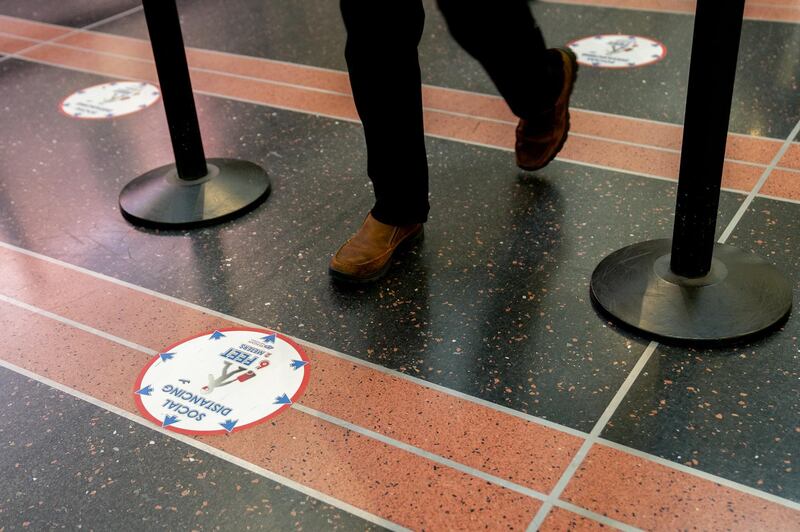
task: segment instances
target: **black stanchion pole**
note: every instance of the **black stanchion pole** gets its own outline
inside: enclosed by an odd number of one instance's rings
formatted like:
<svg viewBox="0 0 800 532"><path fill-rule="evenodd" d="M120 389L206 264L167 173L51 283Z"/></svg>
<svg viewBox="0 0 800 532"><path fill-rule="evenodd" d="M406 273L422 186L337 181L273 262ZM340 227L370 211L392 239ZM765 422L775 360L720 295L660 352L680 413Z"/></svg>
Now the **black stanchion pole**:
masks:
<svg viewBox="0 0 800 532"><path fill-rule="evenodd" d="M175 229L204 226L229 220L254 208L266 199L271 189L270 181L265 171L256 164L236 159L220 158L206 159L202 142L175 0L142 0L155 61L175 159L175 163L155 169L136 178L126 185L120 193L119 203L122 215L133 224L156 228Z"/></svg>
<svg viewBox="0 0 800 532"><path fill-rule="evenodd" d="M714 241L725 149L743 12L744 0L698 0L694 31L673 240L663 239L638 243L612 253L597 266L591 280L592 300L615 320L660 339L700 342L720 342L741 340L773 328L789 315L792 304L792 290L788 280L762 257Z"/></svg>
<svg viewBox="0 0 800 532"><path fill-rule="evenodd" d="M144 12L151 42L174 153L178 174L181 179L189 180L201 178L207 174L206 163L184 47L182 33L174 28L181 28L175 1L153 0L143 0Z"/></svg>
<svg viewBox="0 0 800 532"><path fill-rule="evenodd" d="M701 1L697 3L684 123L683 139L672 246L671 269L676 274L687 277L701 277L709 273L714 249L716 224L724 158L745 0L727 0L723 3Z"/></svg>

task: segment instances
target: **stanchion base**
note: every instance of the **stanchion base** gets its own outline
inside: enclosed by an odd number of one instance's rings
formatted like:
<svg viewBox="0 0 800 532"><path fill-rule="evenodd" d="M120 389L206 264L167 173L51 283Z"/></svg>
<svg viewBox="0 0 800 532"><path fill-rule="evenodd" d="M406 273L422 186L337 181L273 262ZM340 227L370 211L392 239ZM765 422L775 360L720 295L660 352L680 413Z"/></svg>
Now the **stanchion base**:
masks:
<svg viewBox="0 0 800 532"><path fill-rule="evenodd" d="M125 186L120 194L119 203L123 217L133 224L153 228L180 229L204 226L223 222L248 212L264 201L270 192L270 179L260 166L250 162L234 159L215 158L207 160L208 174L202 178L192 181L183 180L179 178L174 164L158 168L136 178Z"/></svg>
<svg viewBox="0 0 800 532"><path fill-rule="evenodd" d="M688 278L675 275L670 269L671 239L662 239L644 242L621 249L606 257L596 268L591 278L591 294L594 301L610 316L638 330L662 339L698 342L728 342L742 340L775 326L788 316L792 305L792 291L790 283L776 268L760 257L728 245L716 244L711 270L707 276L700 278Z"/></svg>

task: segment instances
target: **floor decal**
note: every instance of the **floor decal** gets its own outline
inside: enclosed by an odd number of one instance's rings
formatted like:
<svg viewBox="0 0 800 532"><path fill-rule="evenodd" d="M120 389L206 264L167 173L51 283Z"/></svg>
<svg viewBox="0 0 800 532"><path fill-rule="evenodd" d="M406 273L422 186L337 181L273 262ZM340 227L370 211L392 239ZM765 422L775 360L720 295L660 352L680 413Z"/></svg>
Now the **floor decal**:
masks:
<svg viewBox="0 0 800 532"><path fill-rule="evenodd" d="M587 37L573 41L567 45L576 53L579 64L595 67L606 68L629 68L647 65L662 60L666 55L666 47L660 42L644 37L632 35L610 34Z"/></svg>
<svg viewBox="0 0 800 532"><path fill-rule="evenodd" d="M293 403L301 396L309 380L309 361L300 346L282 335L266 330L243 328L210 331L177 343L152 359L140 374L135 386L134 393L137 405L145 417L170 430L187 434L223 434L241 430L274 417Z"/></svg>
<svg viewBox="0 0 800 532"><path fill-rule="evenodd" d="M82 119L102 119L113 118L130 114L147 108L157 102L160 96L159 89L154 85L143 82L110 82L80 90L67 97L61 104L61 110L69 116Z"/></svg>

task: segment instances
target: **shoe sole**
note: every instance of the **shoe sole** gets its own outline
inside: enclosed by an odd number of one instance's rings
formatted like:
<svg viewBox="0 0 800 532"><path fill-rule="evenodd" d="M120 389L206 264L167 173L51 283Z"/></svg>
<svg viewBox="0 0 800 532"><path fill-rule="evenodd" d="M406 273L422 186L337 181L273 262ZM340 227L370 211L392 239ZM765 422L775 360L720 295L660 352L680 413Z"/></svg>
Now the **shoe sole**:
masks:
<svg viewBox="0 0 800 532"><path fill-rule="evenodd" d="M329 267L329 273L332 279L350 284L364 284L371 283L380 279L387 273L397 255L411 248L424 239L424 227L422 227L419 232L408 237L399 244L395 249L387 263L377 272L369 277L357 277L334 269Z"/></svg>
<svg viewBox="0 0 800 532"><path fill-rule="evenodd" d="M543 168L553 161L564 146L567 139L570 128L569 99L570 99L577 79L578 65L576 56L572 50L568 48L562 49L569 57L573 64L573 68L569 90L567 96L567 102L566 125L564 133L551 157L547 161L540 165L534 166L526 166L518 164L518 167L526 171L534 171Z"/></svg>

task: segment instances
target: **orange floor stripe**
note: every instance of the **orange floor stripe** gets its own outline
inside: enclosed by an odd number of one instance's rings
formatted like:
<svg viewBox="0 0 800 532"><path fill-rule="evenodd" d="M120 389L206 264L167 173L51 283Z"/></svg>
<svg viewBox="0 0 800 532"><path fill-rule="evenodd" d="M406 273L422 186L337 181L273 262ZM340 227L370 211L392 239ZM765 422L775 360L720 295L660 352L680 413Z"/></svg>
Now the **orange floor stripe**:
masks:
<svg viewBox="0 0 800 532"><path fill-rule="evenodd" d="M11 54L15 54L31 46L35 45L40 41L34 41L24 38L20 38L8 35L0 35L0 53Z"/></svg>
<svg viewBox="0 0 800 532"><path fill-rule="evenodd" d="M796 170L800 170L800 142L793 142L779 162L778 166L783 168Z"/></svg>
<svg viewBox="0 0 800 532"><path fill-rule="evenodd" d="M15 17L0 15L0 32L23 38L33 39L39 41L47 41L65 35L75 29L73 28L46 24Z"/></svg>
<svg viewBox="0 0 800 532"><path fill-rule="evenodd" d="M781 169L774 169L761 190L761 194L779 198L789 199L796 201L800 201L800 177L796 172L792 172Z"/></svg>
<svg viewBox="0 0 800 532"><path fill-rule="evenodd" d="M697 529L702 530L800 530L800 512L764 500L696 477L692 478L681 472L599 444L594 446L563 494L564 500L607 516L647 530Z"/></svg>
<svg viewBox="0 0 800 532"><path fill-rule="evenodd" d="M264 59L228 54L214 51L189 48L187 52L190 64L193 68L251 77L268 81L295 84L305 87L344 94L351 94L347 73ZM571 111L573 133L598 136L608 140L617 140L680 151L682 126L575 109ZM433 86L423 86L423 97L425 108L432 111L444 111L516 124L517 120L503 100L497 96L474 93ZM106 51L148 61L152 61L152 53L146 41L92 32L70 35L62 43L92 51ZM778 140L732 134L729 139L726 157L740 161L768 164L781 145Z"/></svg>
<svg viewBox="0 0 800 532"><path fill-rule="evenodd" d="M350 92L346 73L259 58L247 57L206 50L188 49L194 86L198 91L267 105L354 121L358 120ZM676 125L588 111L572 110L572 135L558 159L676 180L682 129ZM515 119L500 97L425 85L423 89L427 133L439 137L512 150ZM47 44L24 55L30 58L51 64L116 76L157 81L152 65L149 44L142 40L92 32L80 32L60 40L79 49ZM727 147L723 187L748 192L782 144L779 140L731 134ZM785 157L789 165L785 170L797 173L797 179L784 180L781 185L772 187L775 197L796 198L800 193L793 185L800 189L800 168L794 168L793 152ZM22 21L27 31L32 31L29 21ZM104 55L105 50L125 57Z"/></svg>

